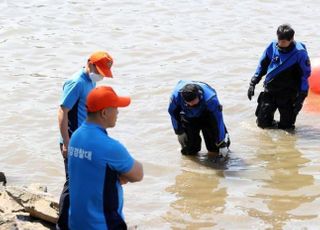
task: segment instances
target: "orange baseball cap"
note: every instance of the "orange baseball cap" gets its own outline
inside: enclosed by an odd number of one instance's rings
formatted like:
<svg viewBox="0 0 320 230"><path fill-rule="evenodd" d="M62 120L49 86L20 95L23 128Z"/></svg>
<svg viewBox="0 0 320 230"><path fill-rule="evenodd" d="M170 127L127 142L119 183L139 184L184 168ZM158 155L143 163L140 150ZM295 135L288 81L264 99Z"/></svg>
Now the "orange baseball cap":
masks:
<svg viewBox="0 0 320 230"><path fill-rule="evenodd" d="M88 113L89 112L96 112L108 107L125 107L129 105L131 101L130 97L126 97L118 96L111 87L107 86L100 86L91 90L87 97L86 104Z"/></svg>
<svg viewBox="0 0 320 230"><path fill-rule="evenodd" d="M90 55L88 62L95 65L95 66L100 74L105 77L109 77L112 78L113 76L111 71L111 67L113 63L113 59L112 58L107 52L101 51L97 51Z"/></svg>

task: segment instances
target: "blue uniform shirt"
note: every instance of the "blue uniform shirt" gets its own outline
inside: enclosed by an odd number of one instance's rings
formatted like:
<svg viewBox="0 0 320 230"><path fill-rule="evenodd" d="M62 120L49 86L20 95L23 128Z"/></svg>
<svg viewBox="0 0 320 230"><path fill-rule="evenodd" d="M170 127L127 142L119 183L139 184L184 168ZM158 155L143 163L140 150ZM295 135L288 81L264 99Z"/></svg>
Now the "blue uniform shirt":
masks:
<svg viewBox="0 0 320 230"><path fill-rule="evenodd" d="M178 117L180 112L183 111L186 117L192 118L194 117L198 117L206 110L208 110L216 120L219 133L218 136L217 144L221 142L225 139L225 125L223 119L222 110L222 106L220 104L215 90L207 84L202 82L194 81L188 81L182 80L178 82L178 83L173 92L171 97L169 106L168 111L171 117L172 125L176 133L181 129L181 124ZM180 91L186 84L197 84L201 88L203 93L198 106L194 108L189 108L183 99L181 95Z"/></svg>
<svg viewBox="0 0 320 230"><path fill-rule="evenodd" d="M86 98L88 94L96 85L96 83L92 82L87 74L84 68L73 75L72 79L65 82L63 86L63 94L61 98L60 105L70 110L68 114L68 126L69 136L71 136L74 131L85 121L86 117L86 113L87 113L85 104L86 102Z"/></svg>
<svg viewBox="0 0 320 230"><path fill-rule="evenodd" d="M285 70L292 68L296 65L299 67L299 71L295 71L295 74L299 74L299 80L300 84L298 90L299 91L308 91L309 86L308 83L308 77L310 76L311 70L310 62L306 48L304 44L299 42L295 42L293 49L286 53L279 51L277 47L277 41L273 41L266 49L260 59L259 64L253 77L259 78L257 80L258 83L262 77L262 76L266 75L264 83L265 87L269 83L274 79L281 75Z"/></svg>
<svg viewBox="0 0 320 230"><path fill-rule="evenodd" d="M107 131L99 125L92 123L84 122L74 133L71 138L68 150L70 198L69 223L70 229L80 230L83 229L108 229L120 222L125 220L122 212L123 204L123 191L117 175L129 172L132 168L134 164L134 160L122 144L108 136Z"/></svg>

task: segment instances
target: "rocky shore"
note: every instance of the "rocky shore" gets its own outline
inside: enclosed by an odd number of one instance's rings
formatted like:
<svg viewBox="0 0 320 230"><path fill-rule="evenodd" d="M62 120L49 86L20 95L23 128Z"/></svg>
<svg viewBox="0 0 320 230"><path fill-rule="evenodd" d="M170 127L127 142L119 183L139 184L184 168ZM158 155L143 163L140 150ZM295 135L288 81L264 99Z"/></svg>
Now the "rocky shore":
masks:
<svg viewBox="0 0 320 230"><path fill-rule="evenodd" d="M58 200L48 193L45 185L33 184L27 187L6 186L6 178L4 173L0 172L0 230L32 230L55 229L55 225L58 215Z"/></svg>

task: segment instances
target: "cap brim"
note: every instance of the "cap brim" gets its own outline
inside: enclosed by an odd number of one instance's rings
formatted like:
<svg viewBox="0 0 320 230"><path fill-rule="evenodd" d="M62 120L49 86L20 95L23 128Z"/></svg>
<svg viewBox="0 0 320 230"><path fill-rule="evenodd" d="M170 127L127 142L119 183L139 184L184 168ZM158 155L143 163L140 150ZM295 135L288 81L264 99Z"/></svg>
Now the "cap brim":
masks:
<svg viewBox="0 0 320 230"><path fill-rule="evenodd" d="M129 105L131 101L131 98L129 97L118 97L118 99L116 105L118 107L125 107Z"/></svg>
<svg viewBox="0 0 320 230"><path fill-rule="evenodd" d="M98 71L102 76L107 77L108 77L112 78L113 76L111 70L108 68L102 68L96 64L96 67Z"/></svg>

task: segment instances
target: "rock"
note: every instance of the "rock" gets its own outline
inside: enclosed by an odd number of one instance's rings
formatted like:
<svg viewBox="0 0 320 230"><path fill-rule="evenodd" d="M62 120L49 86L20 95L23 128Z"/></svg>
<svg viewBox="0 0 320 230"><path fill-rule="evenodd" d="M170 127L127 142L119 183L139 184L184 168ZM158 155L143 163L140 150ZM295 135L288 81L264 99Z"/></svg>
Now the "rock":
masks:
<svg viewBox="0 0 320 230"><path fill-rule="evenodd" d="M0 172L0 183L2 183L4 187L5 186L6 186L7 181L6 178L5 174L2 172Z"/></svg>
<svg viewBox="0 0 320 230"><path fill-rule="evenodd" d="M56 206L53 201L50 201L46 199L41 199L31 202L27 205L25 205L25 210L30 213L31 216L36 217L38 218L55 224L57 222L58 216L58 210L54 208Z"/></svg>
<svg viewBox="0 0 320 230"><path fill-rule="evenodd" d="M14 218L10 219L5 219L4 221L3 216L1 216L0 219L0 228L3 230L18 230L17 224L15 223Z"/></svg>
<svg viewBox="0 0 320 230"><path fill-rule="evenodd" d="M58 204L53 197L46 193L26 188L13 187L11 186L5 189L8 195L21 206L24 207L24 211L29 212L30 216L44 220L54 224L57 222L58 216Z"/></svg>
<svg viewBox="0 0 320 230"><path fill-rule="evenodd" d="M32 190L38 192L43 192L47 193L47 186L37 183L34 183L30 185L26 188L29 190Z"/></svg>
<svg viewBox="0 0 320 230"><path fill-rule="evenodd" d="M129 225L128 223L128 230L134 230L138 229L138 226L136 225Z"/></svg>
<svg viewBox="0 0 320 230"><path fill-rule="evenodd" d="M47 193L47 187L40 184L33 184L25 188L23 187L17 187L11 186L3 187L2 183L6 182L4 174L0 172L0 230L37 230L50 229L54 230L58 215L58 204L56 200L53 196Z"/></svg>
<svg viewBox="0 0 320 230"><path fill-rule="evenodd" d="M10 215L0 216L0 229L3 230L41 230L50 229L54 230L55 229L55 225L44 223L46 222L41 222L40 220L36 220L31 217L30 217L28 213L18 213L14 215Z"/></svg>
<svg viewBox="0 0 320 230"><path fill-rule="evenodd" d="M24 207L19 204L7 194L4 187L0 188L0 213L16 213L22 211L24 211Z"/></svg>
<svg viewBox="0 0 320 230"><path fill-rule="evenodd" d="M31 217L26 214L22 215L18 215L15 220L15 222L19 230L40 230L49 229L56 230L55 225L40 221L39 219L35 219Z"/></svg>

